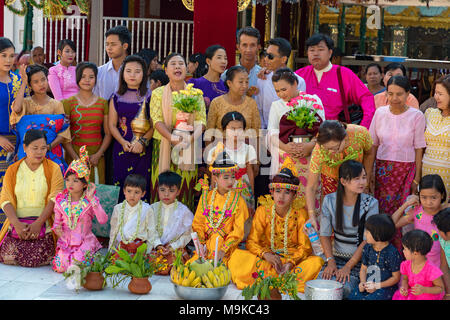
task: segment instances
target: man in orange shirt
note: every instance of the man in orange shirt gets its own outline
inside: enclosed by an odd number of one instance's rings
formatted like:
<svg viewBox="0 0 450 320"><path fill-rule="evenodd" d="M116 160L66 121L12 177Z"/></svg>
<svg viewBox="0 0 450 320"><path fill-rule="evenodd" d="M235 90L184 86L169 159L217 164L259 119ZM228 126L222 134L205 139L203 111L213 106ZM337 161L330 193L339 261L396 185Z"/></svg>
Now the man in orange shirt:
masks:
<svg viewBox="0 0 450 320"><path fill-rule="evenodd" d="M384 69L385 74L383 80L385 87L387 86L387 83L392 76L401 75L406 76L406 69L401 63L394 62L387 65ZM385 91L379 93L374 96L375 104L376 108L388 105L387 97L387 93L385 89ZM417 99L413 94L409 93L409 95L406 101L406 105L412 107L419 109L419 103Z"/></svg>

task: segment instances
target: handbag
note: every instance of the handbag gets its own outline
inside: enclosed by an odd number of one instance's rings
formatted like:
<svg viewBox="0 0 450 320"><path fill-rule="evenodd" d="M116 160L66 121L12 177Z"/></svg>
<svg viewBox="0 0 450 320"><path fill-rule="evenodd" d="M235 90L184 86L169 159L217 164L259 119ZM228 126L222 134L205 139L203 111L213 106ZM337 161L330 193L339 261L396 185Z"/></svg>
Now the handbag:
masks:
<svg viewBox="0 0 450 320"><path fill-rule="evenodd" d="M338 78L339 88L341 98L344 108L338 115L339 121L344 122L348 124L354 124L358 125L362 122L363 116L363 110L361 106L357 104L348 105L345 96L341 72L341 68L340 65L337 69L337 74Z"/></svg>
<svg viewBox="0 0 450 320"><path fill-rule="evenodd" d="M21 223L30 224L34 223L37 219L37 217L27 217L23 218L19 218L19 220ZM38 239L44 238L45 237L46 229L46 223L43 223L39 234ZM11 225L12 228L11 232L11 236L16 239L20 239L20 238L17 232L12 224Z"/></svg>
<svg viewBox="0 0 450 320"><path fill-rule="evenodd" d="M108 238L110 234L110 223L113 212L115 205L117 205L120 191L120 187L112 185L99 184L98 168L94 166L94 176L95 174L94 182L96 186L96 196L98 197L100 204L108 216L108 220L106 223L102 224L99 223L95 217L92 222L92 231L96 236L101 237Z"/></svg>

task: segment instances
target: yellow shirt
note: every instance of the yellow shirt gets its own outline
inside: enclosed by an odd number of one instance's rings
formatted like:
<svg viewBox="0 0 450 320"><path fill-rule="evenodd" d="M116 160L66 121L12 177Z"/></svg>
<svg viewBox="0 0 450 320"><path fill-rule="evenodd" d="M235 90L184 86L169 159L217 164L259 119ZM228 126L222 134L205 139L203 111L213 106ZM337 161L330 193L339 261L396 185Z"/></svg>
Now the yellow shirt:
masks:
<svg viewBox="0 0 450 320"><path fill-rule="evenodd" d="M303 227L308 218L307 211L303 208L298 210L292 209L289 218L287 229L287 242L286 247L288 255L284 255L283 251L284 247L285 223L286 216L283 218L276 214L274 220L274 233L273 238L275 251L279 251L285 257L287 262L291 262L294 266L312 254L312 248L308 237L303 231ZM247 239L247 250L256 255L262 258L263 254L268 252L272 252L271 237L272 239L272 206L259 206L256 211L253 220L252 228Z"/></svg>
<svg viewBox="0 0 450 320"><path fill-rule="evenodd" d="M219 237L218 250L223 250L228 257L244 238L244 224L248 217L248 209L244 198L236 190L231 190L226 210L226 216L222 213L228 194L221 195L217 192L215 196L214 202L211 206L211 212L208 213L208 206L211 200L213 191L208 191L206 202L204 198L205 194L204 192L200 199L192 225L193 232L197 232L199 239L202 244L206 244L209 253L208 258L211 259L215 250L215 246L216 238ZM223 214L223 220L219 223Z"/></svg>
<svg viewBox="0 0 450 320"><path fill-rule="evenodd" d="M47 194L48 189L43 167L42 163L34 172L27 165L24 160L20 165L17 174L15 190L17 201L16 215L20 218L27 217L39 217L45 207L45 199L42 195Z"/></svg>
<svg viewBox="0 0 450 320"><path fill-rule="evenodd" d="M156 89L152 92L150 104L150 115L154 125L159 122L165 123L164 120L162 108L162 101L163 91L165 86L161 86ZM195 121L198 121L206 127L206 108L203 99L202 99L200 112L195 112ZM176 123L176 117L177 109L173 108L172 111L172 128ZM156 129L154 132L153 138L161 140L162 136Z"/></svg>

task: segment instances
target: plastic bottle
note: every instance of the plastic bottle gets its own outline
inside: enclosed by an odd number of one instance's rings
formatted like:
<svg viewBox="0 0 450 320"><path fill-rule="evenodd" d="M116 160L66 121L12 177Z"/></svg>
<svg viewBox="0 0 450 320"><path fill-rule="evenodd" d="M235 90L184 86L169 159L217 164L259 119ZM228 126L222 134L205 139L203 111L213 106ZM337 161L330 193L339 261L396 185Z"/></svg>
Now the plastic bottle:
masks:
<svg viewBox="0 0 450 320"><path fill-rule="evenodd" d="M310 223L308 223L304 226L306 227L306 232L310 240L313 251L316 256L321 256L323 255L323 251L321 245L318 234L314 228Z"/></svg>
<svg viewBox="0 0 450 320"><path fill-rule="evenodd" d="M402 235L404 235L408 232L412 230L414 230L414 223L410 223L402 227ZM404 214L405 215L414 214L414 212L415 206L409 206L405 209ZM413 195L410 195L406 198L405 202L411 200L409 199L413 197Z"/></svg>

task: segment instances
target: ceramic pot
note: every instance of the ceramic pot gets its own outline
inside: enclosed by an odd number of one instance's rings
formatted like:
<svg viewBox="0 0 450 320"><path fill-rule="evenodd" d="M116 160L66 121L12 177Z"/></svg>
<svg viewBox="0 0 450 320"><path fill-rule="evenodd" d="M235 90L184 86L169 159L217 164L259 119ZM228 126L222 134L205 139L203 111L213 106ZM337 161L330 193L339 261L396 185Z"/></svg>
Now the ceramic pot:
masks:
<svg viewBox="0 0 450 320"><path fill-rule="evenodd" d="M85 280L85 284L83 286L85 289L90 290L102 290L103 288L104 277L103 277L102 273L98 272L89 272L86 276Z"/></svg>
<svg viewBox="0 0 450 320"><path fill-rule="evenodd" d="M282 300L282 296L281 294L276 288L270 290L270 297L269 299L265 298L266 299L261 299L260 296L258 296L258 300Z"/></svg>
<svg viewBox="0 0 450 320"><path fill-rule="evenodd" d="M132 277L132 279L129 284L128 287L129 291L135 294L146 294L150 292L152 287L150 282L148 278L138 278Z"/></svg>

